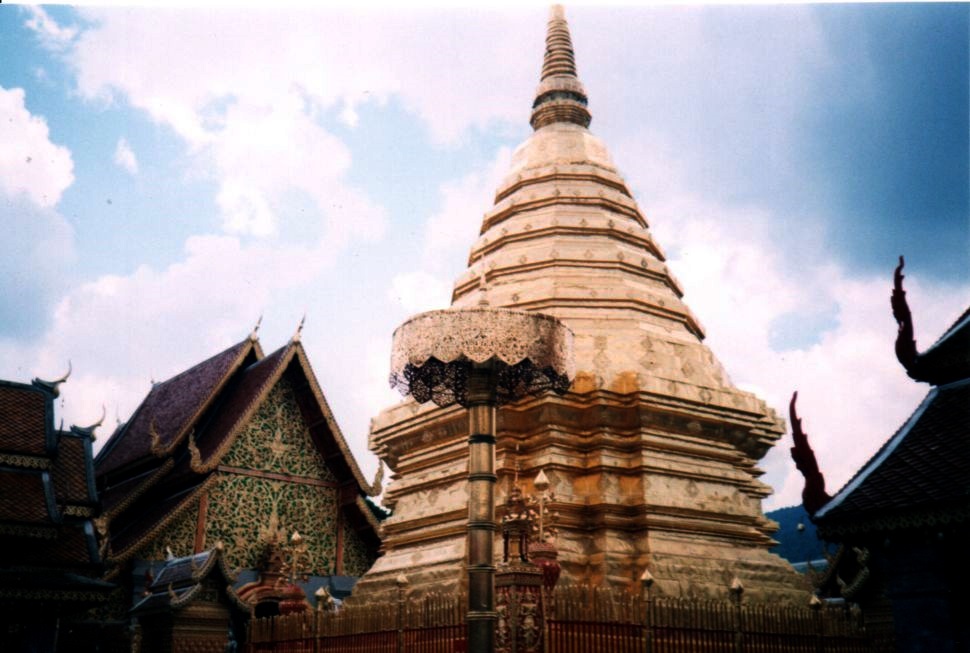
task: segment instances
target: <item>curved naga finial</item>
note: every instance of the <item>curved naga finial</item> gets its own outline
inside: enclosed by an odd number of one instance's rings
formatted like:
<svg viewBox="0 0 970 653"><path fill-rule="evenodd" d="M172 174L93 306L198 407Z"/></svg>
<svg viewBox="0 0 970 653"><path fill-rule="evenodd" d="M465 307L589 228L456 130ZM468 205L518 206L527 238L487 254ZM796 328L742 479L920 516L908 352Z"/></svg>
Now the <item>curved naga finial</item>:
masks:
<svg viewBox="0 0 970 653"><path fill-rule="evenodd" d="M102 414L99 420L87 427L71 426L71 431L77 434L89 437L93 440L95 439L95 430L102 425L106 417L106 408L104 404L102 406Z"/></svg>
<svg viewBox="0 0 970 653"><path fill-rule="evenodd" d="M384 466L383 461L379 461L379 465L369 492L368 495L374 497L378 496L382 493L383 489Z"/></svg>
<svg viewBox="0 0 970 653"><path fill-rule="evenodd" d="M51 393L54 398L59 397L59 385L67 381L72 372L72 364L70 360L69 361L68 371L60 378L52 381L47 381L39 378L35 378L31 381L33 385Z"/></svg>
<svg viewBox="0 0 970 653"><path fill-rule="evenodd" d="M904 258L901 254L899 258L899 263L894 272L894 285L891 297L891 303L893 315L897 322L898 328L897 338L895 344L895 350L897 358L909 374L912 376L918 357L911 312L906 299L906 294L902 284L904 277L902 273L904 265Z"/></svg>
<svg viewBox="0 0 970 653"><path fill-rule="evenodd" d="M792 437L794 445L790 450L792 458L797 468L804 477L805 483L802 495L804 508L810 516L814 514L832 498L826 491L824 477L821 473L814 452L809 443L807 435L802 429L801 420L798 416L796 410L797 391L793 393L789 408L789 414L792 430Z"/></svg>

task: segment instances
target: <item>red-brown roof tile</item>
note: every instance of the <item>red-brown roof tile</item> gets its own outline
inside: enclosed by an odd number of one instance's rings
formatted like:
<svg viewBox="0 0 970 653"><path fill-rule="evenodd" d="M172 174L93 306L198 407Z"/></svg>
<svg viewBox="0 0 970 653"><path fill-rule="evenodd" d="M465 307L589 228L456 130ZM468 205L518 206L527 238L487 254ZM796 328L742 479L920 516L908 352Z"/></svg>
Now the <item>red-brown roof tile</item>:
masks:
<svg viewBox="0 0 970 653"><path fill-rule="evenodd" d="M151 455L152 443L152 428L156 432L163 447L171 446L184 436L205 408L236 369L246 361L255 359L258 355L250 338L243 341L164 382L155 385L126 426L114 434L96 460L96 468L99 476Z"/></svg>
<svg viewBox="0 0 970 653"><path fill-rule="evenodd" d="M97 547L97 542L92 529L85 530L82 524L63 525L57 532L56 537L27 541L11 542L7 544L16 550L4 552L11 559L16 560L18 565L40 567L84 567L100 563Z"/></svg>
<svg viewBox="0 0 970 653"><path fill-rule="evenodd" d="M39 470L17 470L6 468L0 468L0 523L7 522L42 525L56 523L60 518L54 506L54 494L50 482L45 482L46 473Z"/></svg>
<svg viewBox="0 0 970 653"><path fill-rule="evenodd" d="M54 460L52 473L57 503L61 505L68 504L95 504L97 500L93 482L93 468L89 468L90 458L87 450L90 446L90 441L80 437L65 434L61 434L58 441L57 454Z"/></svg>
<svg viewBox="0 0 970 653"><path fill-rule="evenodd" d="M44 456L49 453L48 446L54 442L50 438L53 416L48 414L47 407L52 398L49 394L37 388L17 383L0 382L0 451L7 453Z"/></svg>

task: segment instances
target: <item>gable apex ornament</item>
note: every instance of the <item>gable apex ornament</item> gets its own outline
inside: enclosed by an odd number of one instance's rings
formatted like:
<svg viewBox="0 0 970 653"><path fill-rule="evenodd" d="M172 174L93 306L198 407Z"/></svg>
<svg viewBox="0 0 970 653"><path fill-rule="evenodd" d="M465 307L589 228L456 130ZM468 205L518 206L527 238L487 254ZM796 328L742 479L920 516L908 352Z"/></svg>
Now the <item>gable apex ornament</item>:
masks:
<svg viewBox="0 0 970 653"><path fill-rule="evenodd" d="M59 386L68 380L72 372L72 364L70 360L68 362L68 370L63 376L58 379L50 381L43 380L38 377L32 380L32 385L48 392L55 398L59 396Z"/></svg>
<svg viewBox="0 0 970 653"><path fill-rule="evenodd" d="M106 417L106 408L104 404L102 404L102 414L98 421L86 427L82 427L74 425L70 426L70 431L75 434L90 438L93 442L96 439L95 430L102 425Z"/></svg>
<svg viewBox="0 0 970 653"><path fill-rule="evenodd" d="M301 341L302 333L306 320L306 313L304 313L293 336L292 335L291 342L293 343L297 343Z"/></svg>

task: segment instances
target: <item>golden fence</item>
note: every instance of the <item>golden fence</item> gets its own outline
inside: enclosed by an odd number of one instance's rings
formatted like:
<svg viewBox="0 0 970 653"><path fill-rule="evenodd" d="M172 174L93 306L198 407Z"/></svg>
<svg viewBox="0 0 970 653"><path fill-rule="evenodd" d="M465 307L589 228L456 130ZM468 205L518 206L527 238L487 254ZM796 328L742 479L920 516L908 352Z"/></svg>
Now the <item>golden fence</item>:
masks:
<svg viewBox="0 0 970 653"><path fill-rule="evenodd" d="M544 599L545 616L540 653L864 653L880 653L893 650L892 643L866 632L858 616L839 606L820 605L800 607L771 604L746 604L742 601L715 601L667 598L652 599L620 591L565 586ZM466 605L464 596L432 594L416 600L405 599L379 604L354 605L335 612L318 612L253 620L248 629L247 648L251 653L453 653L467 650L464 620Z"/></svg>
<svg viewBox="0 0 970 653"><path fill-rule="evenodd" d="M465 650L465 638L464 615L467 609L464 596L448 596L432 593L417 600L404 600L378 604L364 604L347 607L336 612L322 611L251 620L248 630L247 647L250 652L295 653L401 653L451 653Z"/></svg>
<svg viewBox="0 0 970 653"><path fill-rule="evenodd" d="M666 653L880 653L893 650L891 644L866 632L856 615L839 606L821 605L800 607L771 604L746 604L741 601L720 601L683 598L659 598L651 600L645 597L601 589L567 587L555 592L546 626L545 653L587 653L592 651Z"/></svg>

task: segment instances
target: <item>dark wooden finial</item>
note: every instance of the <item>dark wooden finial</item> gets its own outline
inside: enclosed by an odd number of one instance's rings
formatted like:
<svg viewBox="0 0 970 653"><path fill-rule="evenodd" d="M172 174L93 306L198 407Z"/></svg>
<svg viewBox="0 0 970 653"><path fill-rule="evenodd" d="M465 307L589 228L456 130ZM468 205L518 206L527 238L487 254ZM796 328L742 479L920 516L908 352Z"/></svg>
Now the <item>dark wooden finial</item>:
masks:
<svg viewBox="0 0 970 653"><path fill-rule="evenodd" d="M801 421L796 412L797 391L792 394L789 409L789 414L792 431L793 446L790 450L791 456L797 468L804 477L805 483L802 495L804 509L812 516L832 498L826 491L824 477L820 471L815 454L809 443L807 435L802 429Z"/></svg>

